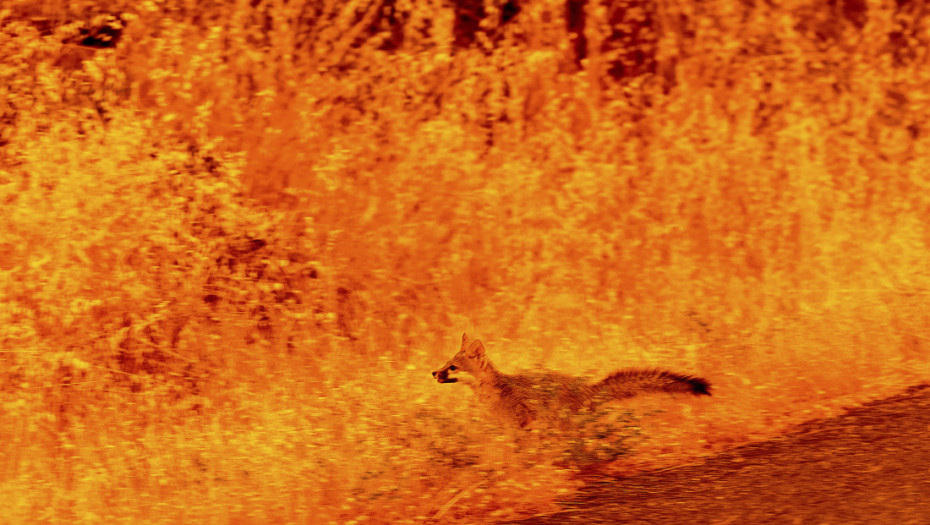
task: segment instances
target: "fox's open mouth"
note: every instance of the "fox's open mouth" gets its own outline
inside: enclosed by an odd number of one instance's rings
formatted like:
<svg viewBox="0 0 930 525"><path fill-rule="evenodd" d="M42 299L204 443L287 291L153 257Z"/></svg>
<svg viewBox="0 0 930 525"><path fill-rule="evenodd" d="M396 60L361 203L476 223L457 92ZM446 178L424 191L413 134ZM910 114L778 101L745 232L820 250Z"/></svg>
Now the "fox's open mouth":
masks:
<svg viewBox="0 0 930 525"><path fill-rule="evenodd" d="M438 383L452 383L457 382L458 378L449 378L449 370L443 370L439 371L435 371L432 375L436 378Z"/></svg>

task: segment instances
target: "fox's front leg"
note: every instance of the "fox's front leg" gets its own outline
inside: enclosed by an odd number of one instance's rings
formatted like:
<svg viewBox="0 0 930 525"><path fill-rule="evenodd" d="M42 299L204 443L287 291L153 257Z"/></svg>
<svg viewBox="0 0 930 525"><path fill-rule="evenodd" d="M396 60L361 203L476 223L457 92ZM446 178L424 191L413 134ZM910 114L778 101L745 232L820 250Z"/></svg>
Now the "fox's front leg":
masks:
<svg viewBox="0 0 930 525"><path fill-rule="evenodd" d="M511 407L508 414L512 422L520 428L525 430L535 419L536 414L534 410L529 407L525 404L521 402Z"/></svg>

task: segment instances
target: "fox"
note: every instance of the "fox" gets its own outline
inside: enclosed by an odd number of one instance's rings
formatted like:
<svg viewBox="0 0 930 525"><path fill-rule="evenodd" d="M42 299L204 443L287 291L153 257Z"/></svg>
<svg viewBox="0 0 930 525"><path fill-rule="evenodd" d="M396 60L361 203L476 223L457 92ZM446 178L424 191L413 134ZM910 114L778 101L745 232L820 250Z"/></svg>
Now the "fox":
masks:
<svg viewBox="0 0 930 525"><path fill-rule="evenodd" d="M471 386L480 401L487 405L495 416L522 429L528 428L536 421L559 421L566 414L575 414L587 410L595 410L606 402L653 393L683 393L709 397L711 385L706 379L659 369L624 369L613 372L598 382L589 383L585 379L555 372L507 375L497 371L486 354L484 344L478 339L472 340L463 332L461 348L444 366L431 373L439 384L459 382L458 373L463 372L471 375L460 379Z"/></svg>

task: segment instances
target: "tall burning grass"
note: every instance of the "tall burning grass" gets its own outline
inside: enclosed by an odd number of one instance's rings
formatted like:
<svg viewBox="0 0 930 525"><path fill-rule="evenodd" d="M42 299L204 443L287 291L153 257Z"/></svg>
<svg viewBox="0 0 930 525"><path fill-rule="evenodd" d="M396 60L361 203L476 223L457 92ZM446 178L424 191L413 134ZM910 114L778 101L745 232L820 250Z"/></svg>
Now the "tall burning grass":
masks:
<svg viewBox="0 0 930 525"><path fill-rule="evenodd" d="M472 48L457 47L455 10L438 2L169 2L14 2L0 11L0 218L5 226L0 235L0 516L6 522L400 523L427 520L478 522L537 512L579 484L578 472L631 449L614 470L674 462L784 430L787 426L925 379L928 372L928 122L927 17L915 7L845 2L846 13L823 13L803 2L752 7L740 2L609 4L639 10L620 21L606 4L588 3L583 34L589 53L580 60L564 2L527 2L509 23L490 5ZM450 355L462 330L485 339L494 360L506 371L544 367L595 378L623 366L662 366L703 375L714 383L714 398L697 403L655 398L617 408L612 442L500 428L459 385L436 385L428 372ZM616 24L634 19L657 34L638 32L646 74L617 78Z"/></svg>

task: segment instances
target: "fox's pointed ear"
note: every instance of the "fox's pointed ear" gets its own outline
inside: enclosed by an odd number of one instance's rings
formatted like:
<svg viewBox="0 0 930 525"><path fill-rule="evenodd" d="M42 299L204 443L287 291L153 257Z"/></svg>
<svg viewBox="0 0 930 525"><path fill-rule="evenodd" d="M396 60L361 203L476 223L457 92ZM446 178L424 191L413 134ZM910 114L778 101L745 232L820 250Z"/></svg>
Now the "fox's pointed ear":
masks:
<svg viewBox="0 0 930 525"><path fill-rule="evenodd" d="M485 349L483 344L480 340L476 339L467 346L466 355L470 357L480 357L484 355Z"/></svg>
<svg viewBox="0 0 930 525"><path fill-rule="evenodd" d="M462 344L461 348L464 349L468 346L469 339L467 335L467 333L463 333L462 338Z"/></svg>

